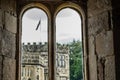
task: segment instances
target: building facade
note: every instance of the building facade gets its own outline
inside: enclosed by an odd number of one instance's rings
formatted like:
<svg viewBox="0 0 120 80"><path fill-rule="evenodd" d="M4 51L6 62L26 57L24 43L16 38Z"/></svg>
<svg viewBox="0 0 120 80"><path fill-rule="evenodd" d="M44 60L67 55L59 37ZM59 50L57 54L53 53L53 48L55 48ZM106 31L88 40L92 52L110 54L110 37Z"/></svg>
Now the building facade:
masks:
<svg viewBox="0 0 120 80"><path fill-rule="evenodd" d="M21 80L48 80L48 70L49 72L48 67L48 50L47 45L48 47L47 43L42 44L42 43L37 44L35 43L31 44L29 43L25 45L23 42L22 50L21 65L22 63L21 68ZM69 80L69 73L70 75L69 68L69 50L67 46L63 45L57 45L56 54L56 79L59 80Z"/></svg>

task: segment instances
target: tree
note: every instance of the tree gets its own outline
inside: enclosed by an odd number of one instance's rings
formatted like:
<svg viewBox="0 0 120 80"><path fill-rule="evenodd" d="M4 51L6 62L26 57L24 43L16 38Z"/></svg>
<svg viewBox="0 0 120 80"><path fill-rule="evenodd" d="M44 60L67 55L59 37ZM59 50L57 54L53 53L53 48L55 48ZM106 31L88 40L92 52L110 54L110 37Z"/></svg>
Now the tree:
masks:
<svg viewBox="0 0 120 80"><path fill-rule="evenodd" d="M70 79L73 80L79 80L83 79L82 70L82 43L79 41L72 40L74 41L68 44L70 51Z"/></svg>

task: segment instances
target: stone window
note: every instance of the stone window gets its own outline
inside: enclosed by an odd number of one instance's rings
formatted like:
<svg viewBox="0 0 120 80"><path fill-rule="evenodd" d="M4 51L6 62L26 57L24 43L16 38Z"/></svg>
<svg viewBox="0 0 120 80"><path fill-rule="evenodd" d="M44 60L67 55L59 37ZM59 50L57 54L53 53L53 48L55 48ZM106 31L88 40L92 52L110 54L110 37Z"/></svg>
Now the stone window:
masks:
<svg viewBox="0 0 120 80"><path fill-rule="evenodd" d="M21 59L22 57L21 64L23 66L24 64L25 66L25 76L23 75L22 74L21 78L26 77L24 78L28 79L28 77L32 77L30 78L35 80L37 80L35 79L39 80L39 75L41 79L42 80L44 79L44 70L47 69L48 69L48 65L45 61L49 62L48 61L48 60L49 59L44 57L48 57L48 38L47 40L48 36L48 31L47 33L48 26L47 22L48 22L47 18L48 18L45 12L43 12L45 11L39 8L35 8L35 7L27 10L26 10L24 14L23 13L22 22L22 38L21 36L22 40L21 41L23 45L21 46L23 47L21 53L22 51L22 54ZM32 72L33 75L30 75L30 69L34 70ZM41 72L40 70L37 70L37 68L41 68ZM45 52L46 55L42 54L41 53ZM23 70L20 71L23 72ZM49 72L45 73L48 74L48 73ZM38 44L41 43L43 44ZM24 61L27 60L26 62ZM21 69L22 68L24 67L21 67ZM30 29L27 29L28 28ZM25 57L27 58L24 58Z"/></svg>
<svg viewBox="0 0 120 80"><path fill-rule="evenodd" d="M60 45L58 47L57 45L56 53L58 48L59 52L59 65L58 69L56 66L57 70L57 73L60 74L55 76L57 77L62 75L65 77L61 77L61 79L59 80L76 80L81 79L79 80L83 79L82 72L82 66L79 65L82 65L82 56L81 58L79 57L83 55L79 53L82 53L82 50L79 49L81 49L80 45L82 45L81 42L82 42L81 25L81 15L79 15L79 13L75 10L73 8L69 7L70 8L64 8L60 10L57 14L56 19L56 43ZM71 47L73 49L68 49ZM74 77L73 75L78 75ZM73 58L72 60L70 59ZM68 56L68 60L67 58Z"/></svg>
<svg viewBox="0 0 120 80"><path fill-rule="evenodd" d="M48 27L47 33L48 37L47 35L48 45L47 44L48 52L48 56L47 54L48 60L48 67L45 69L49 69L46 71L49 71L47 75L46 73L47 77L47 79L45 76L46 79L51 80L55 80L55 75L59 75L55 73L57 72L56 68L57 66L64 67L66 67L66 64L68 62L69 64L69 61L68 61L66 62L65 59L65 55L61 55L60 56L56 54L56 45L54 44L58 43L56 41L56 26L57 28L56 24L55 19L60 10L62 10L62 9L67 7L72 9L76 11L81 15L82 21L82 28L83 26L82 31L84 32L84 33L81 34L85 35L85 33L84 31L87 29L85 29L84 16L85 18L84 13L79 5L76 4L71 2L66 2L62 4L60 6L60 3L58 7L57 5L57 8L53 6L51 8L54 8L53 11L54 9L56 10L52 12L54 13L51 14L52 11L49 11L53 9L50 9L50 8L45 6L44 4L40 3L35 4L33 3L29 4L25 6L24 7L21 12L20 17L20 31L21 29L22 23L21 19L23 16L23 15L25 12L26 11L31 8L38 8L42 10L46 13L48 22L47 23L47 29ZM31 46L30 45L32 44L29 44L28 50L26 47L26 51L31 52L33 52L37 49L32 50ZM60 80L70 80L66 77L60 77ZM68 71L66 70L62 70L62 74L66 73ZM65 54L67 50L67 47L65 51L64 49L63 52ZM19 34L20 38L21 39L21 30ZM42 47L40 46L35 47L38 48L38 52L39 51L41 50L37 47ZM25 76L27 72L26 71L27 71L25 67L25 74ZM83 35L82 40L86 39L85 38ZM42 50L44 53L45 49L45 48L43 48ZM38 80L39 74L37 77L37 80ZM82 43L86 43L85 41ZM21 45L19 46L21 49ZM44 65L41 66L44 67ZM60 69L57 70L60 71ZM28 73L30 73L29 70ZM21 40L20 41L21 44ZM48 75L49 73L49 77Z"/></svg>

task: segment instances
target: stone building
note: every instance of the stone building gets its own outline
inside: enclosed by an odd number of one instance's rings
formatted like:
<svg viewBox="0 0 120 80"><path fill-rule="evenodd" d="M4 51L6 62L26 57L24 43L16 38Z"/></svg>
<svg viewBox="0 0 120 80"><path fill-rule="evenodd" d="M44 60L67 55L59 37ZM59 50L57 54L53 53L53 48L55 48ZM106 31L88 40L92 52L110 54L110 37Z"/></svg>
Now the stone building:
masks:
<svg viewBox="0 0 120 80"><path fill-rule="evenodd" d="M47 43L43 44L42 43L38 44L35 43L31 44L29 43L25 45L23 42L22 50L21 65L22 63L21 68L21 80L48 80L48 70L49 72L48 67L48 49L47 45L48 45ZM56 79L59 80L69 80L69 73L70 75L69 68L69 50L67 46L63 45L58 45L56 51Z"/></svg>
<svg viewBox="0 0 120 80"><path fill-rule="evenodd" d="M84 80L120 80L120 0L0 0L0 80L21 80L21 52L21 28L22 28L21 24L21 20L22 16L26 10L31 8L33 7L37 7L44 10L48 14L49 24L49 29L48 33L49 35L49 39L48 44L49 44L48 48L49 54L49 80L55 80L55 76L56 70L54 67L55 43L55 24L54 19L56 14L62 9L67 7L71 8L75 10L80 14L82 19L82 24L83 50L84 54L83 59L84 66L83 64L83 70Z"/></svg>
<svg viewBox="0 0 120 80"><path fill-rule="evenodd" d="M21 80L44 80L44 69L46 65L45 64L44 58L40 55L40 53L36 51L35 47L37 46L35 45L33 45L33 46L29 44L27 45L23 45L22 52L22 54L21 65L22 63L21 68Z"/></svg>

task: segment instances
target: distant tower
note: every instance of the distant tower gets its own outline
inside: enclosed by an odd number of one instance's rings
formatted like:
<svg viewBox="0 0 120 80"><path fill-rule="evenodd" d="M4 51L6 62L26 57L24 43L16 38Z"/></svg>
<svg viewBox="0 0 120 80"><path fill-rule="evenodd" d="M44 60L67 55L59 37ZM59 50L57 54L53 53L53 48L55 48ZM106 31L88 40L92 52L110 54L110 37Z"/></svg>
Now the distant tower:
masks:
<svg viewBox="0 0 120 80"><path fill-rule="evenodd" d="M22 75L21 79L24 80L44 80L44 66L45 68L44 61L45 61L43 57L41 57L39 52L36 51L37 49L36 43L35 43L32 45L29 43L26 45L23 44L22 53L22 74L20 75Z"/></svg>

